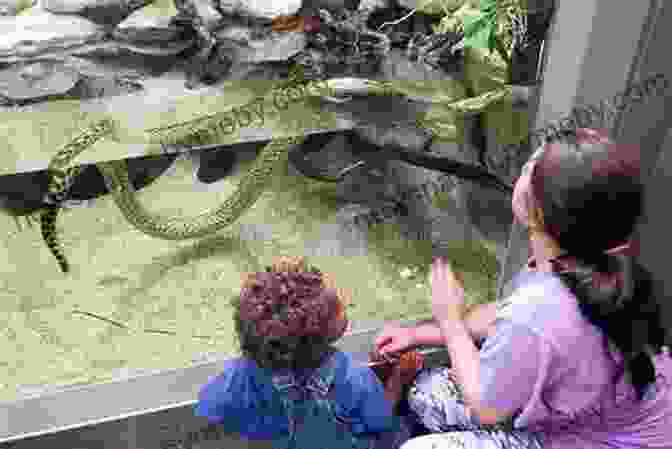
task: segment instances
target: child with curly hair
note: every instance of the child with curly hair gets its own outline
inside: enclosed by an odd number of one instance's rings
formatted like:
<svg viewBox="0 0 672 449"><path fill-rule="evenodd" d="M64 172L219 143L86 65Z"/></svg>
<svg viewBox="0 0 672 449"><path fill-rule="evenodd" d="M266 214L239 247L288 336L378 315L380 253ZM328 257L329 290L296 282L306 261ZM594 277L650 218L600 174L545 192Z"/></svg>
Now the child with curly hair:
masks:
<svg viewBox="0 0 672 449"><path fill-rule="evenodd" d="M250 440L272 440L274 449L351 449L396 448L410 437L402 419L394 414L394 409L401 396L405 385L411 382L423 360L416 354L408 355L385 376L385 386L368 365L355 362L352 356L332 346L348 329L346 292L335 287L332 279L312 266L309 270L303 258L281 257L265 272L249 273L244 280L240 295L234 299L234 321L243 356L226 362L224 371L202 388L196 408L196 414L222 426L226 432L236 433Z"/></svg>

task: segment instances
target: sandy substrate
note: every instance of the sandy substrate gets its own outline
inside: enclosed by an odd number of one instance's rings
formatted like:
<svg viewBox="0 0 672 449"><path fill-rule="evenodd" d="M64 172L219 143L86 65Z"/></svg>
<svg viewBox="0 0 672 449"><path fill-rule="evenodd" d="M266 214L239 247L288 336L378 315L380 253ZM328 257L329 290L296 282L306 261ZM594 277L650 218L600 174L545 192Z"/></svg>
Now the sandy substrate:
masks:
<svg viewBox="0 0 672 449"><path fill-rule="evenodd" d="M277 254L303 254L352 293L353 301L348 312L355 322L381 321L429 315L427 271L431 257L427 242L412 242L402 239L395 225L377 225L366 235L344 227L335 220L338 207L331 186L284 172L246 215L230 228L200 241L173 242L150 238L130 227L109 197L100 198L87 207L77 207L61 215L59 223L64 246L73 270L69 275L60 273L55 260L42 242L38 225L19 232L11 217L0 217L1 245L0 268L0 400L13 400L19 392L31 392L31 386L96 382L107 380L129 370L183 368L205 353L235 354L229 298L237 292L242 272L261 269ZM160 214L194 214L216 205L232 191L235 181L247 163L241 163L235 175L207 188L194 182L192 161L180 158L173 169L139 194L144 204ZM460 248L454 252L465 274L470 302L483 301L494 290L495 258L478 242L456 242ZM122 328L74 310L94 314L126 325Z"/></svg>

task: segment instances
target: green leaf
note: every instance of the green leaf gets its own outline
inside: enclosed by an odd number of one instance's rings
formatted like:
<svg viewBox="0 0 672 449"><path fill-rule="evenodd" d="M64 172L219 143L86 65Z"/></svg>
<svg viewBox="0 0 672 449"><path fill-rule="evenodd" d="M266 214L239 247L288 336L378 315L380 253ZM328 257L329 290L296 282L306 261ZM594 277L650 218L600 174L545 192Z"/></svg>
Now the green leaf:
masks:
<svg viewBox="0 0 672 449"><path fill-rule="evenodd" d="M442 33L451 32L458 32L462 31L463 25L466 20L471 17L479 17L480 13L479 9L468 2L465 2L462 6L451 14L446 15L441 21L437 31Z"/></svg>
<svg viewBox="0 0 672 449"><path fill-rule="evenodd" d="M494 34L492 28L486 24L478 28L474 27L471 28L469 33L467 33L465 24L465 35L464 44L465 48L482 48L489 49L491 44L492 38Z"/></svg>
<svg viewBox="0 0 672 449"><path fill-rule="evenodd" d="M487 18L486 16L480 13L472 15L466 15L463 17L464 29L465 37L469 37L473 35L482 29L486 26Z"/></svg>
<svg viewBox="0 0 672 449"><path fill-rule="evenodd" d="M497 9L497 0L480 0L480 10L487 15L495 14Z"/></svg>
<svg viewBox="0 0 672 449"><path fill-rule="evenodd" d="M489 91L497 89L508 83L508 72L506 62L495 52L491 52L486 48L475 48L465 48L464 55L464 72L465 82L474 95L479 95Z"/></svg>

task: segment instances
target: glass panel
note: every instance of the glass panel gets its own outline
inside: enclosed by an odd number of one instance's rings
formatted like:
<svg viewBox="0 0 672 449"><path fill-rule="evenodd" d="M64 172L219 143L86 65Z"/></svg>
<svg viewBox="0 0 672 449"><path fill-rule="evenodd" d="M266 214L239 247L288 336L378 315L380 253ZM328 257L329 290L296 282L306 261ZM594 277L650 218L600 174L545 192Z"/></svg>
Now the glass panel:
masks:
<svg viewBox="0 0 672 449"><path fill-rule="evenodd" d="M193 9L187 3L159 0L119 20L111 41L100 39L96 17L43 13L61 40L48 41L34 6L7 20L21 22L0 51L0 142L0 199L2 203L0 269L1 329L0 400L11 400L50 385L88 384L147 370L184 368L211 355L237 354L230 301L239 291L244 273L262 270L279 255L302 256L329 275L352 297L347 310L355 330L387 321L429 316L427 273L433 254L446 253L464 276L469 304L493 300L498 268L511 219L508 204L512 182L507 171L492 162L492 144L483 139L521 139L528 108L514 106L511 35L520 40L520 31L494 22L488 26L503 36L495 49L480 48L473 38L465 49L463 21L481 13L468 1L459 8L411 12L363 1L359 13L306 13L304 18L275 11L245 10L246 19ZM293 67L302 67L302 89L291 89L287 80ZM282 146L280 138L306 137L299 147ZM63 256L59 261L42 238L42 231ZM213 16L219 25L207 33L200 25ZM194 47L213 37L215 47ZM59 211L52 232L49 211ZM80 173L57 172L78 165ZM33 57L48 51L60 57Z"/></svg>

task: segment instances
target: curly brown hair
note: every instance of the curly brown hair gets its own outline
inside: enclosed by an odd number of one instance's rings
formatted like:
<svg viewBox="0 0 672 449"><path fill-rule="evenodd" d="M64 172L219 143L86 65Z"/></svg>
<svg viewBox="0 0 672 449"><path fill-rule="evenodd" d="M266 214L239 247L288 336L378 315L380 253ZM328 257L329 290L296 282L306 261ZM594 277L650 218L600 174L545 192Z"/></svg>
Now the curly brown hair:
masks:
<svg viewBox="0 0 672 449"><path fill-rule="evenodd" d="M348 324L345 307L348 302L346 292L335 287L332 278L314 267L307 268L304 257L282 257L278 258L265 272L247 273L244 277L240 294L233 299L235 328L243 355L253 360L261 367L273 370L287 368L292 369L315 368L332 349L331 345L345 333Z"/></svg>

